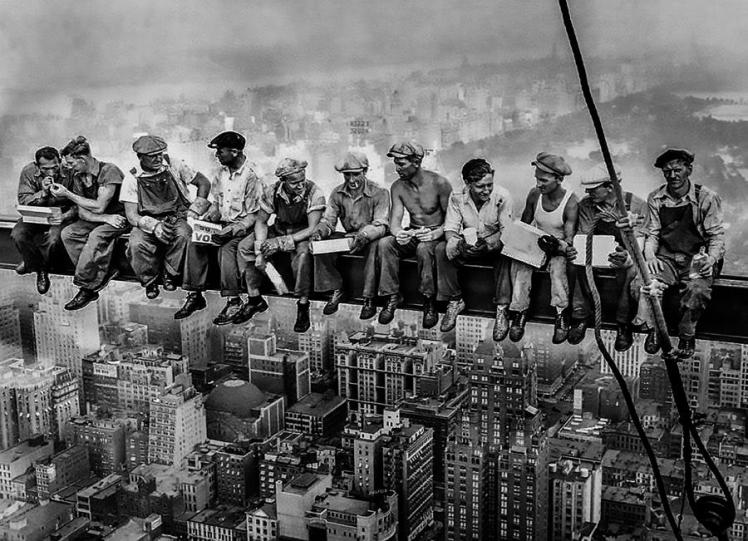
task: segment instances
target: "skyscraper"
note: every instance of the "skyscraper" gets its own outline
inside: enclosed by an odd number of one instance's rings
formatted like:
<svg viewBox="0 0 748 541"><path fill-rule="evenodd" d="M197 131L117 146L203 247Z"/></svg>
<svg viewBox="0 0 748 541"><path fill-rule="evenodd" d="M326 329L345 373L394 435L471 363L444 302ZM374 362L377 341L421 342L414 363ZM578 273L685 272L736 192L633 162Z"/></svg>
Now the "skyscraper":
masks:
<svg viewBox="0 0 748 541"><path fill-rule="evenodd" d="M168 389L159 398L151 398L149 437L149 462L167 465L179 466L183 458L191 452L196 444L203 443L207 439L206 420L202 394L197 393L191 386L186 388L177 384Z"/></svg>
<svg viewBox="0 0 748 541"><path fill-rule="evenodd" d="M308 354L300 351L276 348L276 338L274 334L267 335L251 335L248 339L249 351L248 355L249 373L249 381L265 392L283 395L287 396L288 406L293 404L311 392L311 384Z"/></svg>

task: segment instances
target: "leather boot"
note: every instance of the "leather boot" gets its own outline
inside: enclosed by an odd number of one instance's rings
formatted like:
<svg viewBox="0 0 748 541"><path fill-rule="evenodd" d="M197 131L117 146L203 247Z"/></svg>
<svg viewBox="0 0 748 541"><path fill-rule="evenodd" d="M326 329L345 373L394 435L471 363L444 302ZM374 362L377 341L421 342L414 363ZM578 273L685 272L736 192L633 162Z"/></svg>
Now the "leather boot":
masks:
<svg viewBox="0 0 748 541"><path fill-rule="evenodd" d="M560 311L562 312L557 313L556 319L554 325L554 331L552 339L552 344L559 344L563 343L567 339L569 332L569 322L565 311Z"/></svg>
<svg viewBox="0 0 748 541"><path fill-rule="evenodd" d="M442 332L449 332L455 328L458 315L465 310L466 306L463 298L450 300L447 306L445 314L442 319L440 330Z"/></svg>
<svg viewBox="0 0 748 541"><path fill-rule="evenodd" d="M509 332L509 337L512 342L516 342L522 339L524 335L527 318L527 310L515 312L512 321Z"/></svg>
<svg viewBox="0 0 748 541"><path fill-rule="evenodd" d="M364 297L359 319L364 320L370 319L376 315L376 308L374 305L374 299L366 297Z"/></svg>
<svg viewBox="0 0 748 541"><path fill-rule="evenodd" d="M310 319L309 315L310 307L310 302L303 303L297 302L297 316L296 321L294 325L294 332L301 333L305 332L309 329L310 325Z"/></svg>
<svg viewBox="0 0 748 541"><path fill-rule="evenodd" d="M90 303L98 299L99 297L98 293L90 289L80 288L76 296L67 303L64 307L64 309L70 311L82 309Z"/></svg>
<svg viewBox="0 0 748 541"><path fill-rule="evenodd" d="M50 281L47 270L39 270L37 274L36 284L37 290L41 295L47 293L50 287Z"/></svg>
<svg viewBox="0 0 748 541"><path fill-rule="evenodd" d="M259 297L259 301L252 303L254 302L249 301L243 304L235 314L232 319L232 324L242 324L250 320L256 313L260 313L265 311L268 309L268 305L264 298Z"/></svg>
<svg viewBox="0 0 748 541"><path fill-rule="evenodd" d="M379 323L385 325L390 323L394 318L395 313L397 308L403 300L400 294L396 292L396 294L391 295L387 298L387 302L384 308L380 311L378 319Z"/></svg>
<svg viewBox="0 0 748 541"><path fill-rule="evenodd" d="M503 341L507 336L509 329L508 310L506 306L497 305L495 319L493 329L493 340L497 342Z"/></svg>
<svg viewBox="0 0 748 541"><path fill-rule="evenodd" d="M174 315L174 319L177 320L188 317L196 311L206 308L207 304L205 299L200 291L190 291L183 305Z"/></svg>
<svg viewBox="0 0 748 541"><path fill-rule="evenodd" d="M578 320L574 320L572 321L570 330L568 331L568 335L567 339L569 344L576 345L581 343L585 337L588 326L587 319L580 319Z"/></svg>
<svg viewBox="0 0 748 541"><path fill-rule="evenodd" d="M339 305L343 298L343 290L334 290L329 301L326 304L323 309L323 315L332 315L338 311Z"/></svg>
<svg viewBox="0 0 748 541"><path fill-rule="evenodd" d="M426 298L424 302L423 311L422 327L425 329L429 329L434 327L438 323L439 319L439 315L436 309L436 304L434 298Z"/></svg>

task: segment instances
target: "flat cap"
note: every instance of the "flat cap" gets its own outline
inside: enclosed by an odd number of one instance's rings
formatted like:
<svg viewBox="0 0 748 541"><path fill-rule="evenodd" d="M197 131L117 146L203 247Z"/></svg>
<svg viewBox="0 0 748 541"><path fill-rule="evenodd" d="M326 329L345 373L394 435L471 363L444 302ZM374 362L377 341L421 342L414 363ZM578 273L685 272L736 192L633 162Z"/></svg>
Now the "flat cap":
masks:
<svg viewBox="0 0 748 541"><path fill-rule="evenodd" d="M662 168L669 162L673 160L682 160L687 164L691 164L694 160L695 155L691 152L685 149L675 148L668 148L656 158L654 165L657 168Z"/></svg>
<svg viewBox="0 0 748 541"><path fill-rule="evenodd" d="M580 183L584 189L592 189L606 183L611 181L607 168L604 164L602 164L595 168L588 179L582 179ZM618 167L615 167L615 171L617 179L620 182L622 178L621 171Z"/></svg>
<svg viewBox="0 0 748 541"><path fill-rule="evenodd" d="M349 151L344 158L335 165L335 169L339 172L343 173L348 172L353 172L355 173L360 172L369 167L368 159L364 153L356 151Z"/></svg>
<svg viewBox="0 0 748 541"><path fill-rule="evenodd" d="M146 155L161 152L167 149L167 145L163 138L153 135L144 135L137 138L134 142L132 146L133 151L138 154L142 154Z"/></svg>
<svg viewBox="0 0 748 541"><path fill-rule="evenodd" d="M298 160L291 158L283 158L278 165L275 172L275 175L280 178L296 173L303 170L308 166L308 162L304 160Z"/></svg>
<svg viewBox="0 0 748 541"><path fill-rule="evenodd" d="M238 150L243 150L247 141L244 136L234 131L225 131L216 136L208 143L208 147L217 149L220 148L226 148Z"/></svg>
<svg viewBox="0 0 748 541"><path fill-rule="evenodd" d="M392 145L392 146L387 154L388 157L397 158L404 158L413 157L424 158L424 149L420 144L413 142L398 142Z"/></svg>
<svg viewBox="0 0 748 541"><path fill-rule="evenodd" d="M531 164L539 169L548 173L564 176L568 176L572 173L572 169L566 162L563 157L544 152L540 152L536 157L535 161L531 162Z"/></svg>

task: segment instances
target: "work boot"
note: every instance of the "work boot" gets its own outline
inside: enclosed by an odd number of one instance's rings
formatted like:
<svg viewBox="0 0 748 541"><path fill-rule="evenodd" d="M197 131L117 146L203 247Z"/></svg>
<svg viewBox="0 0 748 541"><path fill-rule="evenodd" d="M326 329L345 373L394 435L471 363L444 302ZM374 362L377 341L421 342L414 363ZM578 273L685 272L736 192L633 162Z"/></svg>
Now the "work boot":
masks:
<svg viewBox="0 0 748 541"><path fill-rule="evenodd" d="M154 282L153 282L145 286L145 293L147 298L151 300L155 299L159 296L160 292L158 285Z"/></svg>
<svg viewBox="0 0 748 541"><path fill-rule="evenodd" d="M265 311L268 309L268 305L264 298L258 297L259 300L255 301L249 300L241 306L234 316L233 315L232 323L237 324L241 324L250 320L256 313L260 313Z"/></svg>
<svg viewBox="0 0 748 541"><path fill-rule="evenodd" d="M201 292L197 291L190 291L183 305L174 315L174 319L177 320L188 317L196 311L204 309L207 305L206 301Z"/></svg>
<svg viewBox="0 0 748 541"><path fill-rule="evenodd" d="M465 310L466 306L464 301L461 297L456 299L450 300L447 306L445 314L442 319L440 330L442 332L449 332L455 328L458 315Z"/></svg>
<svg viewBox="0 0 748 541"><path fill-rule="evenodd" d="M370 319L376 315L376 308L374 304L374 298L364 297L363 299L363 303L360 314L359 319L364 320Z"/></svg>
<svg viewBox="0 0 748 541"><path fill-rule="evenodd" d="M619 323L617 327L617 332L614 345L614 349L619 352L627 351L633 345L633 337L631 325L624 323Z"/></svg>
<svg viewBox="0 0 748 541"><path fill-rule="evenodd" d="M644 344L644 348L645 352L652 355L657 353L660 349L660 344L659 335L656 329L646 329L647 335Z"/></svg>
<svg viewBox="0 0 748 541"><path fill-rule="evenodd" d="M16 266L14 270L19 275L23 275L27 273L28 271L26 265L24 261L22 261Z"/></svg>
<svg viewBox="0 0 748 541"><path fill-rule="evenodd" d="M310 319L309 315L310 307L310 303L308 302L305 303L297 302L297 316L296 321L294 325L294 332L299 333L305 332L309 329L310 325Z"/></svg>
<svg viewBox="0 0 748 541"><path fill-rule="evenodd" d="M585 337L588 324L587 319L579 319L577 320L573 320L571 326L570 330L568 332L568 337L567 339L569 344L576 345L581 343Z"/></svg>
<svg viewBox="0 0 748 541"><path fill-rule="evenodd" d="M386 306L380 311L378 319L379 323L385 325L390 323L394 318L395 313L397 308L401 303L403 299L399 293L388 295Z"/></svg>
<svg viewBox="0 0 748 541"><path fill-rule="evenodd" d="M242 307L241 299L238 297L229 297L225 306L217 316L213 319L213 324L219 326L226 325L232 323L235 316Z"/></svg>
<svg viewBox="0 0 748 541"><path fill-rule="evenodd" d="M509 337L512 342L516 342L522 339L524 335L527 318L527 310L515 312L513 316L512 321L509 332Z"/></svg>
<svg viewBox="0 0 748 541"><path fill-rule="evenodd" d="M177 277L173 276L167 272L164 272L163 281L163 289L166 291L176 291L176 285Z"/></svg>
<svg viewBox="0 0 748 541"><path fill-rule="evenodd" d="M64 309L70 311L78 310L83 308L93 301L97 300L99 297L98 293L92 290L84 288L80 288L76 296L64 305Z"/></svg>
<svg viewBox="0 0 748 541"><path fill-rule="evenodd" d="M118 269L110 269L105 276L102 282L94 291L98 292L102 291L108 284L112 280L118 277L120 273Z"/></svg>
<svg viewBox="0 0 748 541"><path fill-rule="evenodd" d="M428 329L433 328L437 324L439 319L439 315L436 309L435 299L430 297L426 297L424 303L423 310L422 329Z"/></svg>
<svg viewBox="0 0 748 541"><path fill-rule="evenodd" d="M50 287L50 281L47 270L41 270L37 272L36 286L39 293L43 295L43 294L47 293Z"/></svg>
<svg viewBox="0 0 748 541"><path fill-rule="evenodd" d="M493 328L493 340L497 342L503 341L506 337L509 331L509 323L507 313L508 311L506 306L497 304L495 320Z"/></svg>
<svg viewBox="0 0 748 541"><path fill-rule="evenodd" d="M554 331L552 339L552 344L560 344L567 340L569 332L569 323L565 310L564 311L558 312L555 320L554 327Z"/></svg>
<svg viewBox="0 0 748 541"><path fill-rule="evenodd" d="M695 338L686 338L683 337L679 338L678 349L676 353L677 357L684 360L689 358L693 356L695 351Z"/></svg>
<svg viewBox="0 0 748 541"><path fill-rule="evenodd" d="M323 315L332 315L338 311L339 305L343 298L343 291L339 289L335 289L332 293L330 300L326 304L323 309Z"/></svg>

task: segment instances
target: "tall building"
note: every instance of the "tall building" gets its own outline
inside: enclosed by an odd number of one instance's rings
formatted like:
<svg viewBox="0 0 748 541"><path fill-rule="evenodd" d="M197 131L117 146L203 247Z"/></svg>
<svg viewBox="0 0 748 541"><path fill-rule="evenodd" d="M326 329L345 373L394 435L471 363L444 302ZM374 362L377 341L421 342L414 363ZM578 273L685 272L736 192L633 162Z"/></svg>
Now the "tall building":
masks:
<svg viewBox="0 0 748 541"><path fill-rule="evenodd" d="M602 491L602 469L600 463L571 457L565 457L549 464L549 494L548 509L549 521L548 528L550 541L562 541L579 538L586 523L598 523L600 518Z"/></svg>
<svg viewBox="0 0 748 541"><path fill-rule="evenodd" d="M278 348L276 346L276 338L274 334L250 336L248 340L249 348L249 381L265 392L286 396L290 406L311 392L309 358L308 354L300 351Z"/></svg>
<svg viewBox="0 0 748 541"><path fill-rule="evenodd" d="M330 394L311 393L287 409L285 414L286 428L290 430L307 433L315 437L331 437L341 433L347 418L347 400L339 396Z"/></svg>
<svg viewBox="0 0 748 541"><path fill-rule="evenodd" d="M354 465L353 491L358 494L367 495L374 493L382 488L383 469L382 464L382 448L385 443L388 430L382 424L374 423L366 423L359 429L354 429L353 459Z"/></svg>
<svg viewBox="0 0 748 541"><path fill-rule="evenodd" d="M205 411L203 401L203 396L190 387L186 388L180 385L173 385L161 397L151 399L148 453L150 462L160 464L179 466L183 458L189 454L197 444L204 442L207 438Z"/></svg>
<svg viewBox="0 0 748 541"><path fill-rule="evenodd" d="M106 476L120 471L125 463L125 426L118 421L106 419L97 419L89 416L73 417L66 428L68 445L82 445L88 448L91 471L100 476Z"/></svg>
<svg viewBox="0 0 748 541"><path fill-rule="evenodd" d="M386 406L392 406L404 398L415 396L417 392L419 376L433 373L444 352L439 349L425 347L421 340L404 336L398 337L379 334L373 335L358 331L344 340L339 340L335 346L335 353L339 390L339 395L348 399L351 420L359 421L367 414L381 414Z"/></svg>
<svg viewBox="0 0 748 541"><path fill-rule="evenodd" d="M47 460L37 462L35 466L36 483L39 500L47 499L58 490L65 488L78 481L88 478L90 474L90 466L87 446L75 445L53 456Z"/></svg>
<svg viewBox="0 0 748 541"><path fill-rule="evenodd" d="M329 373L334 370L333 331L329 318L313 319L310 329L304 333L299 334L299 350L308 354L311 372L316 374L325 373Z"/></svg>
<svg viewBox="0 0 748 541"><path fill-rule="evenodd" d="M35 287L35 278L33 274L21 276L11 271L7 270L0 273L3 280L3 286L0 290L0 304L11 303L18 310L20 335L22 350L22 356L26 362L33 362L37 361L36 352L36 343L34 317L40 298ZM53 289L57 287L61 280L51 276Z"/></svg>
<svg viewBox="0 0 748 541"><path fill-rule="evenodd" d="M0 451L0 499L12 499L14 494L13 480L24 473L38 461L42 461L52 456L53 452L53 442L46 440L41 436L35 436L3 451Z"/></svg>
<svg viewBox="0 0 748 541"><path fill-rule="evenodd" d="M258 470L256 461L257 457L254 451L234 446L227 446L215 453L216 471L216 488L217 498L220 503L242 506L246 505L252 489L257 487L257 476Z"/></svg>
<svg viewBox="0 0 748 541"><path fill-rule="evenodd" d="M639 378L640 367L647 357L644 347L645 334L641 333L635 333L633 345L627 351L621 352L616 351L614 347L616 332L611 330L602 330L601 334L606 347L613 357L615 362L622 374L626 377L635 378ZM607 374L611 373L608 365L604 358L600 357L600 370L603 374Z"/></svg>
<svg viewBox="0 0 748 541"><path fill-rule="evenodd" d="M23 358L23 351L21 335L20 312L13 303L9 301L5 301L0 306L0 360L11 358Z"/></svg>
<svg viewBox="0 0 748 541"><path fill-rule="evenodd" d="M470 316L463 315L457 319L456 330L456 343L457 361L459 365L465 368L469 367L472 361L472 355L478 345L489 337L492 330L492 320L484 317Z"/></svg>
<svg viewBox="0 0 748 541"><path fill-rule="evenodd" d="M100 346L97 311L93 304L75 312L68 312L63 309L64 299L50 298L45 297L40 302L37 310L34 314L34 320L37 358L39 363L46 366L55 364L69 369L82 384L82 359L87 355L99 350Z"/></svg>

